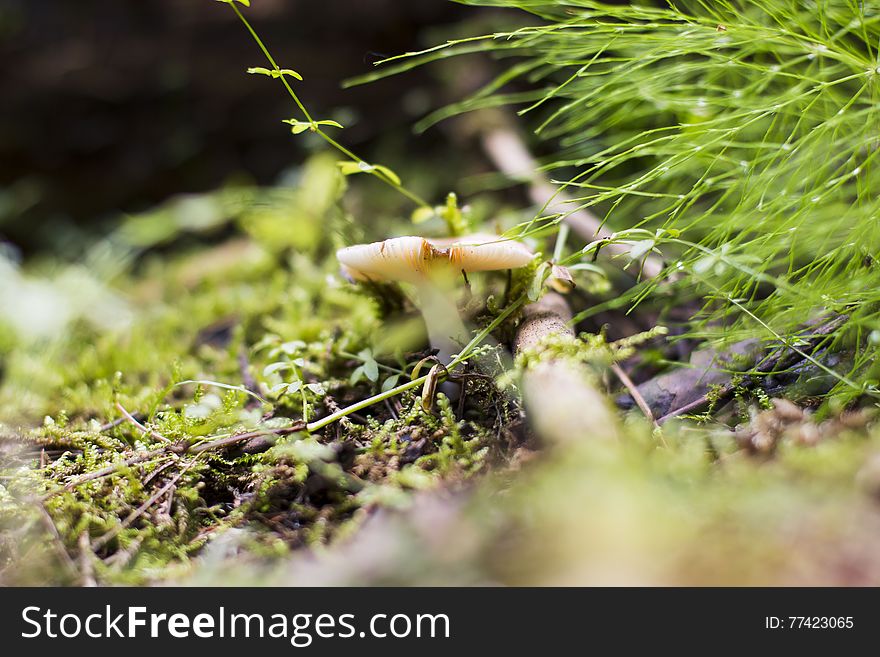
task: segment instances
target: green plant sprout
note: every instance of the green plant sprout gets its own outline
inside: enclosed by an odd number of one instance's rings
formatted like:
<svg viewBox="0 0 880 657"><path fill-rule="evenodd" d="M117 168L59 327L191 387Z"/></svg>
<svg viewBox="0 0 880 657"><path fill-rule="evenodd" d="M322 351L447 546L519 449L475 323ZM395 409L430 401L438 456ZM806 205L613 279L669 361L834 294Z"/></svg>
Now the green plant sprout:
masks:
<svg viewBox="0 0 880 657"><path fill-rule="evenodd" d="M289 82L288 77L301 81L303 76L291 69L283 69L278 65L265 44L243 14L237 5L250 6L249 0L216 0L229 5L251 36L269 63L271 68L259 67L250 67L247 73L263 75L279 80L302 114L305 120L287 119L283 121L291 126L291 132L295 135L310 131L318 135L329 145L351 160L340 164L340 169L346 175L365 173L372 175L391 187L420 207L431 209L430 205L418 195L405 187L397 174L387 167L369 163L338 142L327 134L324 127L343 128L338 122L331 120L315 120L309 112Z"/></svg>

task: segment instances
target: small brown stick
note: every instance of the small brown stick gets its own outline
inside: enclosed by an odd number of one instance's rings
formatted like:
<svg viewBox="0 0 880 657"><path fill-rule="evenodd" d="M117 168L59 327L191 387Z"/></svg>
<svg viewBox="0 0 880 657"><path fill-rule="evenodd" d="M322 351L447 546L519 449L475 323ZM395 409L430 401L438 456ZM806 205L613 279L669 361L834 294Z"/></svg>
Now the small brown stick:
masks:
<svg viewBox="0 0 880 657"><path fill-rule="evenodd" d="M123 416L114 420L101 425L98 429L99 432L105 432L127 421L129 421L127 417ZM140 413L135 413L131 415L137 420L139 420Z"/></svg>
<svg viewBox="0 0 880 657"><path fill-rule="evenodd" d="M611 369L630 393L637 405L646 417L653 425L655 428L659 428L659 424L654 418L650 408L645 400L633 382L623 369L616 363L611 363Z"/></svg>
<svg viewBox="0 0 880 657"><path fill-rule="evenodd" d="M254 438L271 435L276 437L304 431L306 423L301 421L291 426L277 429L254 431L235 435L196 445L184 450L184 453L195 454L200 454L212 450L221 448Z"/></svg>
<svg viewBox="0 0 880 657"><path fill-rule="evenodd" d="M89 535L87 531L83 531L80 535L78 543L81 574L81 586L86 587L96 587L97 585L94 575L94 570L93 561L94 555L89 543Z"/></svg>
<svg viewBox="0 0 880 657"><path fill-rule="evenodd" d="M699 398L687 404L664 415L657 420L658 424L663 424L670 419L678 416L685 415L697 410L710 403L709 395L705 394ZM731 385L727 385L715 390L712 394L716 402L725 401L730 394L734 391L735 387Z"/></svg>
<svg viewBox="0 0 880 657"><path fill-rule="evenodd" d="M589 242L602 239L611 239L612 233L605 227L600 219L584 208L569 212L563 206L570 206L576 202L572 197L553 185L538 172L538 165L514 129L506 127L497 127L486 131L482 137L482 147L498 169L513 180L528 182L530 199L537 205L558 211L565 223L583 239ZM664 269L663 260L649 253L642 264L641 272L650 279L658 276ZM630 249L628 244L610 242L603 248L615 255L628 256Z"/></svg>
<svg viewBox="0 0 880 657"><path fill-rule="evenodd" d="M645 400L633 382L623 369L616 363L612 363L611 368L618 378L629 391L635 402L646 417L653 426L655 435L663 447L669 447L662 433L659 422L654 418L650 408Z"/></svg>
<svg viewBox="0 0 880 657"><path fill-rule="evenodd" d="M250 370L250 365L246 348L242 346L238 353L238 361L242 382L245 388L256 396L249 399L246 403L246 407L254 407L259 405L258 397L260 396L259 386L256 380Z"/></svg>
<svg viewBox="0 0 880 657"><path fill-rule="evenodd" d="M123 567L128 564L139 548L143 541L143 536L137 536L127 548L118 550L109 557L104 560L104 563L116 567Z"/></svg>
<svg viewBox="0 0 880 657"><path fill-rule="evenodd" d="M143 434L147 434L154 438L167 443L171 442L169 439L155 431L146 427L142 424L132 415L117 401L115 405L123 415L126 420L138 428Z"/></svg>
<svg viewBox="0 0 880 657"><path fill-rule="evenodd" d="M160 515L165 516L168 523L173 523L173 519L171 517L171 511L174 499L174 496L177 489L176 483L169 491L167 497L160 507L159 510Z"/></svg>
<svg viewBox="0 0 880 657"><path fill-rule="evenodd" d="M197 459L194 459L188 464L164 486L160 490L155 493L139 507L130 513L123 522L92 542L92 550L97 551L140 516L168 491L172 489L186 472L196 463Z"/></svg>
<svg viewBox="0 0 880 657"><path fill-rule="evenodd" d="M399 419L398 414L392 405L389 400L385 399L385 404L390 414L395 421Z"/></svg>
<svg viewBox="0 0 880 657"><path fill-rule="evenodd" d="M101 469L81 476L69 482L62 487L56 490L45 494L41 499L42 502L52 497L57 494L68 491L84 483L110 475L126 467L147 461L153 458L167 454L166 449L160 449L137 455Z"/></svg>
<svg viewBox="0 0 880 657"><path fill-rule="evenodd" d="M53 541L53 545L60 559L73 577L77 578L79 574L75 564L67 551L63 541L55 523L42 501L37 499L36 503L44 525L47 529L52 537Z"/></svg>
<svg viewBox="0 0 880 657"><path fill-rule="evenodd" d="M175 459L168 459L165 463L158 467L153 470L142 482L144 486L148 485L150 481L169 468L173 466L176 461Z"/></svg>
<svg viewBox="0 0 880 657"><path fill-rule="evenodd" d="M458 402L457 413L457 418L463 418L467 397L468 390L467 389L467 379L464 377L462 377L461 392Z"/></svg>

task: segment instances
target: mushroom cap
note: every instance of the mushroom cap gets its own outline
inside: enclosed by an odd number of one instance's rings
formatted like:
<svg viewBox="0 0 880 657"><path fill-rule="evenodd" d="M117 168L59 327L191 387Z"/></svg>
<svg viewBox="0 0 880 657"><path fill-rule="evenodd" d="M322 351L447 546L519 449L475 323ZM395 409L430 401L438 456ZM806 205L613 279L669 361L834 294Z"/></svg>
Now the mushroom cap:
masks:
<svg viewBox="0 0 880 657"><path fill-rule="evenodd" d="M386 281L391 280L415 282L438 270L469 272L516 268L526 265L534 255L523 243L503 239L491 234L473 234L454 238L430 239L413 236L405 236L374 243L350 246L337 251L337 257L345 272L356 280Z"/></svg>

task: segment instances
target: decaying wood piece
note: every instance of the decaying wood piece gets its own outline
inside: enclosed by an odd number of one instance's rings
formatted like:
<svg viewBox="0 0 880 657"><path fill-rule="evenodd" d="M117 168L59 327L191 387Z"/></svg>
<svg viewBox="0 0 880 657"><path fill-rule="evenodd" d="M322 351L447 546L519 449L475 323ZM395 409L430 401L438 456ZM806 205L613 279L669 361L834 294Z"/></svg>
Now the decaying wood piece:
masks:
<svg viewBox="0 0 880 657"><path fill-rule="evenodd" d="M654 416L662 421L668 418L708 404L713 389L720 390L731 383L732 377L731 370L736 369L735 360L742 362L753 362L761 350L760 340L747 340L732 346L728 351L721 353L713 349L703 349L695 351L691 356L688 366L657 376L637 386L639 392ZM617 400L618 405L624 408L630 408L636 404L630 394L623 394Z"/></svg>
<svg viewBox="0 0 880 657"><path fill-rule="evenodd" d="M802 333L803 347L796 350L785 344L777 345L769 350L757 339L745 340L734 344L723 353L710 348L698 350L691 355L689 366L660 375L639 385L638 390L660 424L674 417L703 410L712 405L727 401L734 393L737 388L746 389L761 385L752 377L746 377L737 382L735 371L744 372L750 370L766 373L782 372L802 362L809 364L804 356L814 353L827 336L835 331L848 320L848 315L836 315L817 325L806 328ZM632 397L626 394L617 399L618 406L629 409L634 403Z"/></svg>
<svg viewBox="0 0 880 657"><path fill-rule="evenodd" d="M574 336L574 330L568 323L572 318L572 313L565 298L557 293L549 292L536 302L526 306L523 311L523 318L517 331L514 341L514 353L518 354L526 348L535 347L546 336L552 334L558 334Z"/></svg>
<svg viewBox="0 0 880 657"><path fill-rule="evenodd" d="M585 366L567 361L554 359L531 365L523 375L522 388L526 411L530 424L540 437L550 443L565 444L585 440L614 440L619 433L617 419L606 398L590 381L590 375ZM568 304L560 294L549 293L524 309L524 317L514 340L514 350L516 354L539 345L543 338L551 334L575 335L568 323L572 316Z"/></svg>

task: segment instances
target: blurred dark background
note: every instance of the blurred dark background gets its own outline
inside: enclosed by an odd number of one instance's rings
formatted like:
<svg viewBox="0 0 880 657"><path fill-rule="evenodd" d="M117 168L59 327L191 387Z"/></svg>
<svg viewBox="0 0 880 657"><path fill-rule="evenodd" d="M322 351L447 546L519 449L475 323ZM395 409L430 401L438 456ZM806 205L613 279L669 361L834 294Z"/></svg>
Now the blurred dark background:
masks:
<svg viewBox="0 0 880 657"><path fill-rule="evenodd" d="M276 82L244 71L267 63L230 8L209 0L144 0L121 2L93 0L3 0L0 4L0 74L4 83L0 110L0 237L17 245L26 255L45 250L66 251L83 236L112 224L121 213L142 211L177 193L208 191L230 181L273 185L285 171L301 162L314 141L291 137L280 120L295 115L293 104ZM306 79L296 87L316 118L335 118L347 126L342 141L367 157L412 151L448 161L450 147L441 128L416 138L409 129L416 118L447 101L448 87L437 80L437 68L427 67L364 86L342 89L343 80L372 70L377 59L428 45L462 31L460 21L486 26L497 14L441 0L254 0L246 14L282 66L296 69Z"/></svg>

